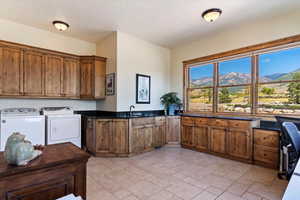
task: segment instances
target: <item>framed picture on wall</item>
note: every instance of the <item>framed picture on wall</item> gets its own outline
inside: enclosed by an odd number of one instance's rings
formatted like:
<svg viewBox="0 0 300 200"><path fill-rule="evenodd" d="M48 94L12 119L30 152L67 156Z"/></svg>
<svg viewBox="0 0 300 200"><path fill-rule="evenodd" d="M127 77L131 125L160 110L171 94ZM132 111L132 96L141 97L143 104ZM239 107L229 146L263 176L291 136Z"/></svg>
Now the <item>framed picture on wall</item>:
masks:
<svg viewBox="0 0 300 200"><path fill-rule="evenodd" d="M136 103L139 104L150 104L151 84L151 77L147 75L137 74L136 75Z"/></svg>
<svg viewBox="0 0 300 200"><path fill-rule="evenodd" d="M109 73L111 74L107 74L106 77L106 96L111 96L115 95L115 73Z"/></svg>

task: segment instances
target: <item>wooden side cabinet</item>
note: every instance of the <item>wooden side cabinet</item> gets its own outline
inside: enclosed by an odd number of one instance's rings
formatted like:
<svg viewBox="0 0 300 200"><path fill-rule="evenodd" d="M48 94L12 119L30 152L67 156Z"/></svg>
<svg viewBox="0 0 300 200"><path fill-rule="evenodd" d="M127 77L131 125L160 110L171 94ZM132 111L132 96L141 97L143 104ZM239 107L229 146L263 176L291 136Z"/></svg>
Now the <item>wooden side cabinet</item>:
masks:
<svg viewBox="0 0 300 200"><path fill-rule="evenodd" d="M73 193L77 196L81 196L84 200L88 199L86 197L86 164L90 156L86 153L71 143L64 143L62 144L58 144L46 146L42 155L27 166L24 167L8 166L4 158L3 152L0 153L0 200L54 200Z"/></svg>
<svg viewBox="0 0 300 200"><path fill-rule="evenodd" d="M255 164L261 165L263 166L272 168L277 169L279 166L279 131L266 130L258 129L254 129L254 156L253 156Z"/></svg>
<svg viewBox="0 0 300 200"><path fill-rule="evenodd" d="M80 84L80 96L81 98L92 99L101 99L105 98L105 86L106 64L106 58L99 57L95 56L82 56L80 60L80 75L81 79Z"/></svg>

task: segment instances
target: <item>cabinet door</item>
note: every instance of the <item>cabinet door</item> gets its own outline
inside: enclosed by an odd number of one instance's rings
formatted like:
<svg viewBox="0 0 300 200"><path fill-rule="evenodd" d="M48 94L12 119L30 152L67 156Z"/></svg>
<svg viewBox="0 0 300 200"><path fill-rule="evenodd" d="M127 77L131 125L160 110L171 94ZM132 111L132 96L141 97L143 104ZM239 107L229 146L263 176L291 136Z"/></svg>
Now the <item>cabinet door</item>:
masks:
<svg viewBox="0 0 300 200"><path fill-rule="evenodd" d="M175 143L179 144L180 142L180 117L167 117L167 128L166 139L166 143Z"/></svg>
<svg viewBox="0 0 300 200"><path fill-rule="evenodd" d="M96 153L108 153L112 152L112 130L112 124L111 120L96 120L96 132L95 130L96 138Z"/></svg>
<svg viewBox="0 0 300 200"><path fill-rule="evenodd" d="M94 81L93 76L93 69L94 65L92 61L81 61L80 68L80 74L81 72L80 79L81 77L80 84L80 96L84 98L92 98L93 96L93 92L92 92L94 88L93 81Z"/></svg>
<svg viewBox="0 0 300 200"><path fill-rule="evenodd" d="M192 147L194 146L193 142L194 134L193 126L183 125L182 124L181 137L181 143L186 146Z"/></svg>
<svg viewBox="0 0 300 200"><path fill-rule="evenodd" d="M194 141L195 147L199 150L208 151L209 147L209 130L207 126L195 126L194 129Z"/></svg>
<svg viewBox="0 0 300 200"><path fill-rule="evenodd" d="M21 50L13 48L5 47L1 48L0 46L0 94L2 95L15 96L21 95L23 91L23 69L22 52Z"/></svg>
<svg viewBox="0 0 300 200"><path fill-rule="evenodd" d="M155 126L153 129L153 146L156 147L160 147L166 144L166 126L164 125L158 125L160 126Z"/></svg>
<svg viewBox="0 0 300 200"><path fill-rule="evenodd" d="M153 127L151 126L147 127L147 126L143 129L144 139L144 150L150 149L152 148L153 140Z"/></svg>
<svg viewBox="0 0 300 200"><path fill-rule="evenodd" d="M220 153L225 154L226 152L226 128L212 127L211 126L210 133L210 148L212 152Z"/></svg>
<svg viewBox="0 0 300 200"><path fill-rule="evenodd" d="M131 148L131 152L133 153L137 153L142 152L144 151L145 143L145 133L144 135L145 129L144 131L145 127L143 126L136 126L132 128Z"/></svg>
<svg viewBox="0 0 300 200"><path fill-rule="evenodd" d="M44 94L44 71L45 57L43 54L35 52L26 51L24 54L24 95L27 96L43 96Z"/></svg>
<svg viewBox="0 0 300 200"><path fill-rule="evenodd" d="M232 156L245 159L250 159L252 150L251 151L252 148L250 134L250 132L247 128L246 130L240 129L236 129L232 128L228 130L228 153Z"/></svg>
<svg viewBox="0 0 300 200"><path fill-rule="evenodd" d="M94 98L98 99L102 99L105 98L105 85L106 67L106 62L104 61L100 61L96 60L95 62L94 85Z"/></svg>
<svg viewBox="0 0 300 200"><path fill-rule="evenodd" d="M64 58L63 74L62 83L63 91L62 95L68 97L79 97L80 95L80 71L79 60L70 58L66 58L65 60Z"/></svg>
<svg viewBox="0 0 300 200"><path fill-rule="evenodd" d="M129 152L128 145L128 120L114 120L113 123L113 152L117 154L126 154Z"/></svg>
<svg viewBox="0 0 300 200"><path fill-rule="evenodd" d="M52 55L47 55L46 59L45 72L45 95L47 96L56 97L61 96L62 90L61 84L63 65L63 58L58 56Z"/></svg>
<svg viewBox="0 0 300 200"><path fill-rule="evenodd" d="M85 139L85 143L86 149L90 152L94 153L95 155L96 149L96 132L95 127L96 121L95 119L83 117L84 121L84 126L85 130L84 131ZM83 146L84 148L84 144L83 142Z"/></svg>

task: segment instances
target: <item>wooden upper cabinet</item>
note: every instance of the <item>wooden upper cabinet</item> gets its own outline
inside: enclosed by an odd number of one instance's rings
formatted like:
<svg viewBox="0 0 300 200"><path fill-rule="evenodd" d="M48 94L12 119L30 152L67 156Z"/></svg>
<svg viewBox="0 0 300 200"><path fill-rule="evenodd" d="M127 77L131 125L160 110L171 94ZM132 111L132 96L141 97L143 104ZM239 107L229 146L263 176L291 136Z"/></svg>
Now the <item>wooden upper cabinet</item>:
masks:
<svg viewBox="0 0 300 200"><path fill-rule="evenodd" d="M9 47L0 47L0 94L6 96L4 95L11 96L17 96L22 95L23 91L23 61L22 50L21 50L17 48Z"/></svg>
<svg viewBox="0 0 300 200"><path fill-rule="evenodd" d="M93 96L93 92L92 94L93 88L93 63L89 60L82 60L80 63L80 96L83 98L92 98Z"/></svg>
<svg viewBox="0 0 300 200"><path fill-rule="evenodd" d="M94 99L101 99L105 98L105 85L106 63L106 59L101 57L91 56L84 56L86 57L81 57L80 66L81 75L80 84L80 94L81 98Z"/></svg>
<svg viewBox="0 0 300 200"><path fill-rule="evenodd" d="M106 62L106 58L94 56L78 56L70 54L19 44L4 41L0 41L0 96L7 97L13 96L23 98L68 98L77 99L81 98L86 99L105 99L105 94Z"/></svg>
<svg viewBox="0 0 300 200"><path fill-rule="evenodd" d="M62 90L62 83L61 85L62 80L63 62L63 57L58 56L54 55L48 55L46 56L45 75L45 95L48 96L53 97L57 97L61 96Z"/></svg>
<svg viewBox="0 0 300 200"><path fill-rule="evenodd" d="M94 97L97 99L101 99L105 98L105 85L106 67L106 61L101 59L96 59L95 62L95 70L94 93Z"/></svg>
<svg viewBox="0 0 300 200"><path fill-rule="evenodd" d="M65 57L64 62L62 77L62 95L66 97L74 97L79 98L80 96L80 70L79 59L71 58L66 58Z"/></svg>
<svg viewBox="0 0 300 200"><path fill-rule="evenodd" d="M36 52L30 51L25 51L24 54L24 95L27 96L43 96L44 94L44 72L45 58L44 54Z"/></svg>

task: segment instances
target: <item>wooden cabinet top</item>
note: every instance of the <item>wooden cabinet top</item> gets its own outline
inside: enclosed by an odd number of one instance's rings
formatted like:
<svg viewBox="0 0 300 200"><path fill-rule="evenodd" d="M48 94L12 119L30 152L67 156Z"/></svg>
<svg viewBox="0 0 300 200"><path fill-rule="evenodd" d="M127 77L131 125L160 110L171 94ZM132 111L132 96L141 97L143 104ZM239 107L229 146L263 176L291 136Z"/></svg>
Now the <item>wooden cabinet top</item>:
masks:
<svg viewBox="0 0 300 200"><path fill-rule="evenodd" d="M4 154L2 151L0 154L0 178L7 176L9 176L26 172L45 168L51 167L63 164L71 163L77 161L87 162L87 161L90 156L89 154L82 150L77 147L71 143L63 143L61 144L57 144L46 146L43 151L43 154L35 160L30 162L27 166L12 166L7 164L4 158Z"/></svg>
<svg viewBox="0 0 300 200"><path fill-rule="evenodd" d="M0 46L5 47L12 47L18 49L22 49L28 51L38 52L40 53L58 55L68 57L72 57L78 59L92 59L106 61L106 59L105 57L95 56L94 55L90 56L80 56L73 54L63 52L41 48L28 45L12 42L1 40L0 41Z"/></svg>

